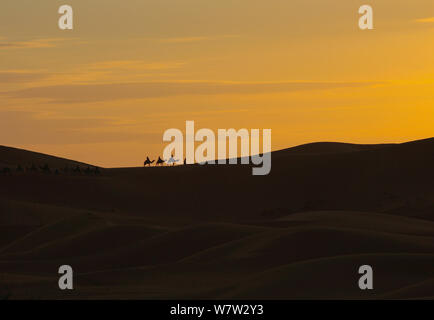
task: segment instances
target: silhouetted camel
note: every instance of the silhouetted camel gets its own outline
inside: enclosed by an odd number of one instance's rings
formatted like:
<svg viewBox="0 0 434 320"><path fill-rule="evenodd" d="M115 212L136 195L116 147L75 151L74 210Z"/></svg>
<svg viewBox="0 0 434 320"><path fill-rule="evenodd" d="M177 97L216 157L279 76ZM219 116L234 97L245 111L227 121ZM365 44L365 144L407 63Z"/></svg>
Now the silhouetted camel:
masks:
<svg viewBox="0 0 434 320"><path fill-rule="evenodd" d="M158 165L162 165L166 162L163 160L159 157L156 163L157 167Z"/></svg>
<svg viewBox="0 0 434 320"><path fill-rule="evenodd" d="M33 162L31 166L32 167L28 167L27 166L26 171L34 172L37 172L38 170L35 164Z"/></svg>
<svg viewBox="0 0 434 320"><path fill-rule="evenodd" d="M40 168L44 174L45 172L46 174L51 173L51 171L48 165L49 164L45 164L45 165L41 167L40 165Z"/></svg>
<svg viewBox="0 0 434 320"><path fill-rule="evenodd" d="M9 292L9 287L7 286L3 286L3 288L0 288L0 301L5 300L3 301L8 300L11 296L12 295L10 291Z"/></svg>
<svg viewBox="0 0 434 320"><path fill-rule="evenodd" d="M84 171L85 174L88 175L92 174L97 175L101 174L100 173L100 171L98 167L94 167L92 170L91 167L87 167Z"/></svg>
<svg viewBox="0 0 434 320"><path fill-rule="evenodd" d="M149 158L150 157L147 157L144 163L144 166L149 165L149 166L153 163L156 161L154 160L151 161Z"/></svg>

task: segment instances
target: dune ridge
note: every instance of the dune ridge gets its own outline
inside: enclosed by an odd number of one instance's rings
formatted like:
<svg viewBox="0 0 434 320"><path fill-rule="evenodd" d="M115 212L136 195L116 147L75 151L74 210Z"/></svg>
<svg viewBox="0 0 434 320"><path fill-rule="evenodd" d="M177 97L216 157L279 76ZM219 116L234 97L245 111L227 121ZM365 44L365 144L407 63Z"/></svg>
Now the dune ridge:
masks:
<svg viewBox="0 0 434 320"><path fill-rule="evenodd" d="M0 176L0 295L8 299L108 299L161 299L174 298L245 299L432 299L434 295L434 138L400 144L362 145L335 143L313 143L272 153L272 169L269 176L252 177L249 166L226 165L222 166L194 165L159 168L105 168L100 175L44 174L12 173ZM0 151L0 164L16 165L41 161L54 167L77 164L68 160L2 147ZM76 291L65 293L57 289L57 268L63 263L74 267ZM357 285L358 278L357 269L363 263L374 267L375 290L362 292ZM167 192L167 186L177 186L177 192Z"/></svg>

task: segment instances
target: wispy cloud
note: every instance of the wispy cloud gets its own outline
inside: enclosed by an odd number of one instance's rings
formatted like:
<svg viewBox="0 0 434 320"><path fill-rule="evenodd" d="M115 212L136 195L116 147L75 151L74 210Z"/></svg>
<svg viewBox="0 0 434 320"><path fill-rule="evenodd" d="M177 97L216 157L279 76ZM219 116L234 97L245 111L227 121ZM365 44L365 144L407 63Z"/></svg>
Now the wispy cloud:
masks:
<svg viewBox="0 0 434 320"><path fill-rule="evenodd" d="M430 18L426 18L416 19L415 21L419 23L434 23L434 17L428 17Z"/></svg>
<svg viewBox="0 0 434 320"><path fill-rule="evenodd" d="M0 83L19 83L32 82L40 80L48 77L50 75L46 73L35 72L23 71L0 71Z"/></svg>
<svg viewBox="0 0 434 320"><path fill-rule="evenodd" d="M74 66L69 72L55 74L41 83L37 86L63 85L84 84L93 84L133 82L147 81L152 76L161 75L162 73L173 72L184 67L188 63L180 61L153 61L131 60L113 60L111 61L103 61Z"/></svg>
<svg viewBox="0 0 434 320"><path fill-rule="evenodd" d="M204 41L210 39L207 37L180 37L178 38L171 38L159 39L159 42L166 43L187 43Z"/></svg>
<svg viewBox="0 0 434 320"><path fill-rule="evenodd" d="M241 37L238 35L216 35L212 36L200 36L182 37L166 38L158 39L159 42L164 43L174 43L172 44L181 43L189 43L200 42L210 40L220 39L229 38L236 38Z"/></svg>
<svg viewBox="0 0 434 320"><path fill-rule="evenodd" d="M151 75L161 74L162 71L175 70L183 68L188 63L180 61L153 61L131 60L114 60L112 61L105 61L73 66L73 68L64 72L47 72L43 70L0 70L0 83L33 83L33 86L41 87L55 85L92 84L98 84L118 82L136 82L143 81Z"/></svg>
<svg viewBox="0 0 434 320"><path fill-rule="evenodd" d="M135 131L126 126L119 124L119 120L99 118L77 118L49 116L39 114L34 112L16 111L0 111L0 135L2 138L2 143L13 145L35 144L56 145L84 144L91 143L108 143L137 140L138 141L160 141L161 137L161 133L144 132L139 130Z"/></svg>
<svg viewBox="0 0 434 320"><path fill-rule="evenodd" d="M112 61L106 61L93 63L88 65L88 69L99 70L158 70L163 70L180 68L186 64L185 62L149 62L138 60L114 60Z"/></svg>
<svg viewBox="0 0 434 320"><path fill-rule="evenodd" d="M48 86L28 88L9 92L2 92L0 95L8 98L29 99L43 99L55 103L78 103L108 101L165 97L188 95L214 95L237 94L247 95L247 94L270 93L291 92L315 90L326 90L350 87L360 87L376 85L379 82L219 82L197 81L175 81L171 82L152 82L130 83L94 84L68 85Z"/></svg>
<svg viewBox="0 0 434 320"><path fill-rule="evenodd" d="M0 50L5 49L27 49L44 48L48 48L57 47L60 43L72 39L56 38L47 38L35 39L23 41L11 41L4 38L0 38Z"/></svg>

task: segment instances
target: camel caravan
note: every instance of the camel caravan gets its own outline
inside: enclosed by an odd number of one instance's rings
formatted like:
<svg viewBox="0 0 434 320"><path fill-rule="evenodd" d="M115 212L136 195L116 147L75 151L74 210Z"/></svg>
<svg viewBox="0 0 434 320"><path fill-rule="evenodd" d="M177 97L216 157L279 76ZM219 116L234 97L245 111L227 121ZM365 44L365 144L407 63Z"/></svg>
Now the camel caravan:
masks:
<svg viewBox="0 0 434 320"><path fill-rule="evenodd" d="M151 161L148 156L144 162L144 167L148 166L150 167L155 161L155 166L165 166L163 165L174 166L178 161L179 163L179 159L174 159L173 154L168 160L164 160L159 156L157 161L153 160ZM184 164L186 164L186 162L184 159Z"/></svg>
<svg viewBox="0 0 434 320"><path fill-rule="evenodd" d="M101 169L97 167L85 166L78 166L80 165L72 166L67 165L63 168L50 168L49 164L40 165L36 166L33 162L30 166L25 167L18 165L14 168L10 166L0 168L0 175L25 174L33 174L40 173L44 174L65 175L75 175L98 176L101 174Z"/></svg>

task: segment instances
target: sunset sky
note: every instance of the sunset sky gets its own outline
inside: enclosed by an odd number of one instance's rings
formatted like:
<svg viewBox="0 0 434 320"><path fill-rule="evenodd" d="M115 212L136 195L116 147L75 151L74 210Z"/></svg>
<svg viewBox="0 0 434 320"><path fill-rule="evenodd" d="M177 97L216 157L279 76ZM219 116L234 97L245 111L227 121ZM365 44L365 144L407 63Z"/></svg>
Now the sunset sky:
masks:
<svg viewBox="0 0 434 320"><path fill-rule="evenodd" d="M107 167L141 165L145 156L155 157L162 153L165 145L162 140L163 132L170 128L185 129L185 120L194 120L197 128L271 128L274 150L315 141L336 141L360 143L401 142L434 136L434 0L428 0L173 0L70 0L64 1L0 0L0 144L52 154ZM58 27L58 7L65 3L74 8L74 31L61 31ZM358 27L358 7L370 3L374 10L374 30L361 31Z"/></svg>

